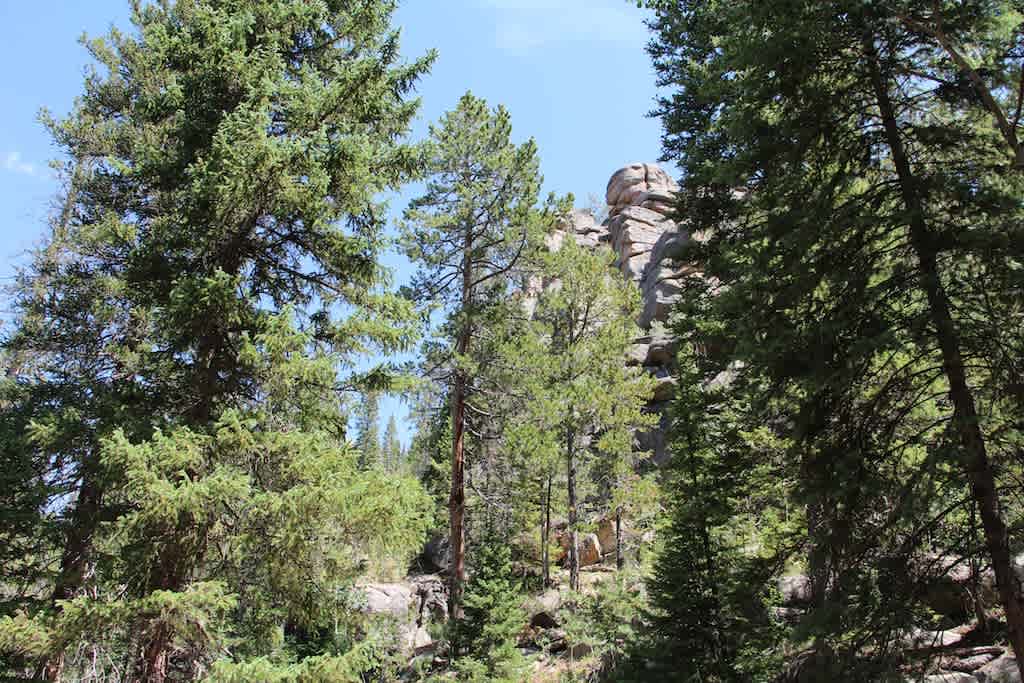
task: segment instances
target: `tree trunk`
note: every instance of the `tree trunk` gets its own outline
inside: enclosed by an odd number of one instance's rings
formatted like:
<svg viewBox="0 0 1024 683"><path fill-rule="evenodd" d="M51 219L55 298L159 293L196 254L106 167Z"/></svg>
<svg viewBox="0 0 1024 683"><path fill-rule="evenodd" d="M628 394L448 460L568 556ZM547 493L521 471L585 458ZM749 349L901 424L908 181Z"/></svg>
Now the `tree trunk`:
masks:
<svg viewBox="0 0 1024 683"><path fill-rule="evenodd" d="M88 570L88 555L99 518L102 495L102 490L91 468L86 467L82 476L82 480L61 558L60 569L50 601L56 606L56 601L72 599L81 587ZM82 178L85 171L85 163L77 158L58 221L58 227L63 239L72 219ZM65 661L64 643L56 643L57 649L42 662L41 678L48 681L62 681Z"/></svg>
<svg viewBox="0 0 1024 683"><path fill-rule="evenodd" d="M624 556L622 550L622 532L621 528L622 518L622 509L620 505L616 509L615 522L616 526L615 531L616 561L616 566L618 570L622 570L624 567Z"/></svg>
<svg viewBox="0 0 1024 683"><path fill-rule="evenodd" d="M552 477L549 473L547 480L544 507L544 520L542 526L542 543L543 585L546 589L551 586L550 573L550 562L549 553L550 531L551 496L552 488Z"/></svg>
<svg viewBox="0 0 1024 683"><path fill-rule="evenodd" d="M154 632L148 639L144 649L140 679L148 683L165 683L167 674L167 654L169 647L171 634L169 628L163 623L158 623Z"/></svg>
<svg viewBox="0 0 1024 683"><path fill-rule="evenodd" d="M570 588L576 592L579 588L579 578L580 564L579 559L578 524L576 482L575 436L571 428L568 432L566 441L567 471L568 521L570 536L569 558L570 580Z"/></svg>
<svg viewBox="0 0 1024 683"><path fill-rule="evenodd" d="M986 547L991 559L998 589L1006 617L1010 642L1015 652L1024 654L1024 607L1021 600L1021 586L1013 570L1007 527L1004 520L994 474L980 426L973 395L967 382L958 333L951 314L948 299L939 275L937 263L937 247L925 221L925 216L917 185L904 149L887 84L883 76L872 36L866 36L864 42L871 78L885 133L899 181L902 198L907 211L911 243L919 262L920 283L926 294L931 318L942 356L944 373L949 383L949 395L953 405L953 425L961 442L962 465L970 483L971 492L980 512ZM1024 656L1017 656L1018 669L1024 679Z"/></svg>
<svg viewBox="0 0 1024 683"><path fill-rule="evenodd" d="M460 373L455 377L452 410L453 436L452 467L449 507L451 563L450 568L449 614L454 618L461 618L461 605L465 570L464 527L465 504L464 481L464 432L465 410L464 383Z"/></svg>
<svg viewBox="0 0 1024 683"><path fill-rule="evenodd" d="M57 601L73 599L82 586L88 571L88 557L93 535L98 523L101 504L101 492L99 486L91 472L85 472L62 554L61 567L52 596L52 602L56 605ZM44 678L48 681L62 681L65 657L62 643L56 643L56 651L51 653L44 665Z"/></svg>
<svg viewBox="0 0 1024 683"><path fill-rule="evenodd" d="M465 484L464 479L465 463L464 444L465 424L466 378L462 369L456 369L452 397L452 471L449 501L450 544L451 554L449 604L449 613L452 618L462 618L462 599L465 580ZM456 353L461 356L468 352L471 333L470 318L472 299L472 249L473 245L472 224L465 227L461 269L462 273L461 306L464 317L456 344Z"/></svg>

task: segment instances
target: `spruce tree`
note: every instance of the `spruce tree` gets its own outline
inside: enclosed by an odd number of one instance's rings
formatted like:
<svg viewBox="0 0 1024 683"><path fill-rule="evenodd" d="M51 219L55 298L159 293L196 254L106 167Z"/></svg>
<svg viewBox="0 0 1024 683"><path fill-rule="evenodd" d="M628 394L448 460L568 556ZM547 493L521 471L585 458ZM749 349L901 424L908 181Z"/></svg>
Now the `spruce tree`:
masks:
<svg viewBox="0 0 1024 683"><path fill-rule="evenodd" d="M387 462L383 458L384 454L380 437L379 424L379 395L374 392L367 392L361 397L361 401L356 410L356 425L357 435L355 444L360 453L360 466L364 469L371 469L379 466Z"/></svg>
<svg viewBox="0 0 1024 683"><path fill-rule="evenodd" d="M398 436L397 425L394 413L389 418L384 434L382 446L383 461L387 470L392 472L399 471L403 461L404 457L402 446Z"/></svg>
<svg viewBox="0 0 1024 683"><path fill-rule="evenodd" d="M684 311L698 348L717 360L704 367L729 380L726 407L704 418L734 430L769 425L771 433L749 448L766 448L778 482L787 482L783 496L761 495L762 517L789 515L791 501L804 519L772 540L778 567L796 547L804 551L813 605L791 637L813 645L818 676L858 681L891 674L898 663L889 645L915 623L913 559L923 556L925 536L977 508L984 529L986 558L995 569L1011 643L1024 648L1019 584L1013 579L1007 523L1016 513L998 493L1000 472L1012 467L1013 410L998 388L1016 344L992 321L1013 312L1020 285L1005 277L1017 258L1007 246L1017 232L1020 190L1015 120L1019 15L1012 3L810 3L800 4L655 2L653 55L662 84L672 89L660 103L666 157L678 161L685 174L680 204L695 233L711 236L690 255L705 268L706 279L693 297L711 297L703 323ZM720 455L729 477L744 475ZM970 313L985 298L987 318ZM690 446L678 445L675 457L687 460ZM938 501L961 501L951 508Z"/></svg>
<svg viewBox="0 0 1024 683"><path fill-rule="evenodd" d="M54 681L69 676L67 657L82 645L127 677L150 681L200 677L229 650L235 665L273 653L283 624L328 624L341 588L356 574L360 552L416 542L426 524L423 495L409 482L354 474L355 453L345 446L345 391L359 383L349 372L355 352L405 349L413 338L409 306L383 292L377 254L382 243L380 194L417 174L417 154L402 141L418 103L407 96L432 57L401 63L390 1L295 3L282 1L187 0L134 7L132 29L86 43L100 67L87 75L84 91L69 118L47 124L69 160L64 209L55 220L48 244L19 282L16 327L4 346L24 363L10 377L27 387L12 410L35 418L30 444L74 495L59 514L64 549L50 609L35 614L36 637L26 637L24 620L2 626L45 661L43 675Z"/></svg>
<svg viewBox="0 0 1024 683"><path fill-rule="evenodd" d="M506 539L499 538L491 531L486 531L473 551L473 575L467 585L464 600L465 618L454 622L452 634L453 653L458 657L457 667L462 673L461 679L471 681L519 681L525 674L525 662L517 647L517 640L525 622L525 615L521 607L521 591L514 576L509 545Z"/></svg>

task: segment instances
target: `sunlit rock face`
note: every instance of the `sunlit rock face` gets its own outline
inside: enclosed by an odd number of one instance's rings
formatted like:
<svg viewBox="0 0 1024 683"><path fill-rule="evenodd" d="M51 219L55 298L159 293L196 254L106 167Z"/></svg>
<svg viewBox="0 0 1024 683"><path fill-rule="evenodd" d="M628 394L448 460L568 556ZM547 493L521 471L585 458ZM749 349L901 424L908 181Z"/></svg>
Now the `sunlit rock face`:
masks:
<svg viewBox="0 0 1024 683"><path fill-rule="evenodd" d="M691 238L686 226L676 219L674 202L678 186L666 172L654 163L634 163L617 170L611 177L606 188L607 218L599 223L589 210L575 210L564 228L549 238L548 247L557 250L567 235L572 235L578 244L591 248L607 245L615 254L615 265L624 276L636 283L641 293L642 307L638 322L641 333L624 362L643 367L659 381L649 409L663 416L660 426L649 432L636 435L638 448L652 452L653 460L660 465L668 458L665 446L666 408L675 391L675 380L670 369L675 357L675 341L664 325L673 305L681 296L683 279L696 272L695 268L681 259L682 249ZM550 283L531 283L537 292Z"/></svg>

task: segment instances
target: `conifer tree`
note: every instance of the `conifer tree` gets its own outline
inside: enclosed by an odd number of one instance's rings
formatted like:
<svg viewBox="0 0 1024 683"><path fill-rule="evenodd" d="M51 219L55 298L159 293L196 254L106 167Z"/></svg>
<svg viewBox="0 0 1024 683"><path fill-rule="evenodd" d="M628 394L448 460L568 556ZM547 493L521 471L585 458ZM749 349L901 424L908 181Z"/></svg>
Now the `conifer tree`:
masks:
<svg viewBox="0 0 1024 683"><path fill-rule="evenodd" d="M557 250L539 255L548 285L539 295L534 316L536 324L532 334L524 334L510 344L504 354L520 370L529 400L529 425L519 428L535 432L531 440L543 445L538 452L557 452L564 468L568 511L570 585L575 591L579 585L579 469L593 454L602 454L606 460L633 460L633 431L653 423L654 417L642 412L653 391L654 381L641 370L615 361L624 358L637 333L636 318L640 298L635 288L612 269L611 255L606 249L594 254L567 238Z"/></svg>
<svg viewBox="0 0 1024 683"><path fill-rule="evenodd" d="M999 492L999 472L1014 467L1009 447L1013 411L997 390L1015 342L987 342L1008 337L990 321L1013 313L1020 286L1004 277L1017 258L1005 246L1018 234L1020 182L1016 136L1019 89L1019 13L1013 3L807 3L801 4L654 2L656 36L651 49L662 84L672 89L661 102L666 157L680 162L685 180L681 201L695 231L712 236L692 254L707 269L702 291L717 297L702 325L686 316L705 338L694 341L706 354L727 356L711 366L732 380L727 407L705 418L724 423L771 425L777 482L793 482L786 495L802 509L801 526L775 539L776 548L804 549L814 605L793 637L813 640L819 676L860 681L890 674L896 664L887 644L909 627L914 591L910 568L926 532L977 507L1014 648L1024 647L1024 622L1019 584L1013 579L1007 526L1013 511ZM988 317L970 314L984 298ZM779 498L761 513L787 508ZM937 501L962 500L951 510Z"/></svg>
<svg viewBox="0 0 1024 683"><path fill-rule="evenodd" d="M483 318L510 294L511 280L520 257L556 215L551 200L545 208L538 203L541 181L536 146L532 140L516 145L512 141L509 114L502 106L491 111L486 102L468 93L461 98L456 108L431 127L430 175L425 193L412 201L405 212L402 228L406 254L421 267L411 287L421 301L436 302L449 314L441 334L430 350L431 365L448 368L443 380L451 413L451 474L449 504L449 531L452 557L450 602L452 615L459 615L465 575L465 544L467 401L476 389L476 348Z"/></svg>
<svg viewBox="0 0 1024 683"><path fill-rule="evenodd" d="M356 445L360 453L360 466L364 469L371 469L386 463L383 457L384 453L380 437L379 424L379 395L374 392L368 392L363 395L360 403L356 410L356 428L357 432Z"/></svg>
<svg viewBox="0 0 1024 683"><path fill-rule="evenodd" d="M398 436L397 423L393 413L389 418L387 426L385 430L382 446L383 459L386 469L393 472L398 471L402 464L404 456L402 446Z"/></svg>
<svg viewBox="0 0 1024 683"><path fill-rule="evenodd" d="M508 541L487 530L473 550L473 575L466 588L464 604L465 616L454 623L452 637L453 651L461 658L457 665L464 681L519 681L525 674L525 662L517 647L517 639L526 617L520 605L522 597L514 575Z"/></svg>
<svg viewBox="0 0 1024 683"><path fill-rule="evenodd" d="M86 43L100 67L87 75L84 92L68 119L47 123L69 161L67 198L45 248L18 284L17 325L4 346L23 363L10 377L28 387L12 410L32 417L31 446L74 501L59 513L64 552L50 610L35 613L29 638L24 619L4 622L6 633L45 661L42 674L53 681L68 677L66 657L82 644L106 663L126 662L120 676L149 681L201 677L242 633L246 635L220 669L273 653L282 624L321 625L358 568L360 549L415 543L426 523L423 496L411 482L354 474L355 453L345 446L346 409L342 394L359 384L349 373L355 352L406 349L414 337L409 306L384 292L377 253L382 241L378 195L417 174L417 154L401 141L418 104L407 96L432 57L400 63L397 34L389 26L393 1L299 3L280 1L185 0L133 8L133 29Z"/></svg>

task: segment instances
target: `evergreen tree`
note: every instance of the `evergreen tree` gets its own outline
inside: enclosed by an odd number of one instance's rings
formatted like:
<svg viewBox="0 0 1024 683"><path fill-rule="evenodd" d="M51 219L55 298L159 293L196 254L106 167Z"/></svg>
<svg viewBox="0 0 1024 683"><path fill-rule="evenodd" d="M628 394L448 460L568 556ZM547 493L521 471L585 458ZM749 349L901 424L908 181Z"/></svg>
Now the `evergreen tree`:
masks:
<svg viewBox="0 0 1024 683"><path fill-rule="evenodd" d="M684 309L685 328L697 332L693 341L709 358L702 384L724 376L730 386L723 407L701 417L719 430L753 433L758 424L772 430L747 448L765 448L775 482L787 482L781 496L764 486L751 500L763 518L793 520L759 536L781 567L796 549L805 552L814 606L791 636L813 645L813 675L834 680L872 680L892 673L898 663L890 644L915 623L913 559L924 554L923 537L978 510L1014 648L1024 647L1020 589L1012 577L1007 521L1017 514L999 494L999 472L1015 470L1008 446L1020 423L1003 397L1016 343L990 321L1014 313L1020 285L1005 277L1018 257L1006 246L1018 231L1020 190L1015 118L1020 20L1013 3L799 3L795 4L655 2L653 55L662 84L672 89L659 108L665 128L665 157L680 161L685 180L681 201L695 234L711 235L692 255L707 271L691 297L706 304L703 321ZM718 481L745 476L744 459L715 454ZM702 445L677 441L676 459L702 458ZM663 572L686 563L670 545L662 562ZM983 298L992 300L984 320L970 313ZM683 605L694 599L686 585L677 596ZM789 516L792 501L803 519Z"/></svg>
<svg viewBox="0 0 1024 683"><path fill-rule="evenodd" d="M554 218L552 207L539 207L540 177L536 146L532 140L516 145L510 141L511 127L508 113L501 106L491 111L485 101L466 93L456 107L431 128L430 175L424 195L413 200L405 212L402 228L406 254L421 266L412 287L418 299L441 305L449 315L439 339L428 349L431 366L447 368L446 393L451 412L451 474L449 502L449 530L452 556L450 614L459 615L465 575L466 454L467 401L475 390L475 369L480 360L476 347L483 319L509 294L510 280L521 254Z"/></svg>
<svg viewBox="0 0 1024 683"><path fill-rule="evenodd" d="M357 432L356 445L360 454L360 465L362 469L371 469L386 463L385 452L382 448L379 429L379 395L373 391L363 394L362 399L356 410L356 428Z"/></svg>
<svg viewBox="0 0 1024 683"><path fill-rule="evenodd" d="M467 585L464 601L465 618L454 622L452 636L453 651L460 659L457 664L462 680L477 681L520 681L525 674L525 662L517 647L517 639L525 620L525 615L520 605L522 598L513 571L508 540L495 537L492 533L486 533L473 550L473 575Z"/></svg>
<svg viewBox="0 0 1024 683"><path fill-rule="evenodd" d="M67 653L90 651L125 677L151 681L201 677L239 635L231 657L240 665L276 653L282 624L326 625L363 551L415 544L426 524L423 494L409 481L354 474L355 454L344 445L345 406L340 393L359 382L342 374L361 350L404 350L413 339L409 306L382 291L380 207L374 197L417 174L416 153L401 142L418 103L406 97L431 58L400 64L390 1L295 3L282 1L187 0L134 8L132 33L114 32L87 45L102 68L88 74L84 92L68 119L48 124L69 159L67 197L46 247L18 284L17 326L4 345L21 363L9 376L24 388L5 417L28 416L33 457L52 468L43 478L24 467L19 486L45 480L74 493L59 513L64 549L50 609L3 622L0 641L44 659L47 679L67 678Z"/></svg>
<svg viewBox="0 0 1024 683"><path fill-rule="evenodd" d="M402 445L398 437L396 420L393 413L389 418L387 426L384 434L383 447L383 458L386 470L394 472L399 470L403 462L404 456Z"/></svg>
<svg viewBox="0 0 1024 683"><path fill-rule="evenodd" d="M637 367L629 367L615 359L624 359L637 333L636 320L639 303L638 291L613 271L609 251L594 253L566 238L557 250L542 254L542 271L550 284L539 295L534 316L536 323L532 334L521 334L503 352L510 365L519 366L523 393L530 397L528 410L529 420L519 427L519 441L536 441L540 453L556 452L564 466L570 539L569 548L570 585L576 590L579 586L580 466L595 452L608 460L633 461L633 431L652 424L655 418L642 411L653 392L654 380Z"/></svg>

